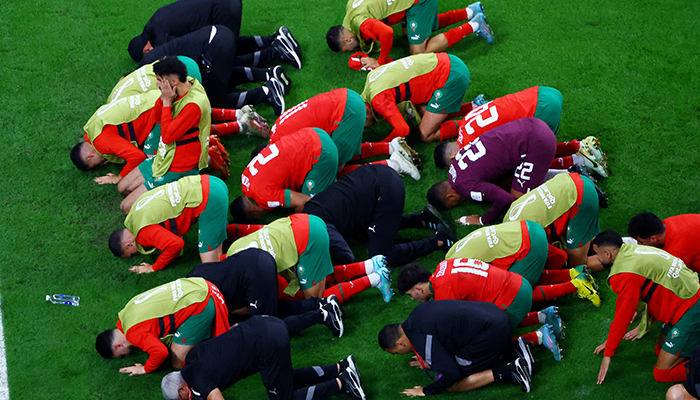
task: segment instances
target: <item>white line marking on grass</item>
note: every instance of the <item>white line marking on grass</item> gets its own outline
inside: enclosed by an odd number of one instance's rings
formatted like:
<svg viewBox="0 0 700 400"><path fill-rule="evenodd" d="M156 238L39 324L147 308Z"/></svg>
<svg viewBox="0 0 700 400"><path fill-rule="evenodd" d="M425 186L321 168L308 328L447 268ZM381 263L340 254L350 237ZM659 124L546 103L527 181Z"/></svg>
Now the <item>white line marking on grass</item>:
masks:
<svg viewBox="0 0 700 400"><path fill-rule="evenodd" d="M9 393L8 378L6 358L6 351L4 337L4 333L2 321L2 313L0 310L0 400L9 400L10 398ZM2 302L0 297L0 307Z"/></svg>

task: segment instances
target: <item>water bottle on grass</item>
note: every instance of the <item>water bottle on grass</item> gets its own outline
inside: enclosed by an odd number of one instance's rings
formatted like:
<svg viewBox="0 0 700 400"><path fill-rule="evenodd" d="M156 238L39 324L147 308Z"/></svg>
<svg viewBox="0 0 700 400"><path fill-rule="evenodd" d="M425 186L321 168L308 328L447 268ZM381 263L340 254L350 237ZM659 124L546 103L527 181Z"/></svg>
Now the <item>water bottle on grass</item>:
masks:
<svg viewBox="0 0 700 400"><path fill-rule="evenodd" d="M76 296L61 294L55 294L53 295L46 295L46 300L51 302L54 304L62 304L75 306L79 306L80 297Z"/></svg>

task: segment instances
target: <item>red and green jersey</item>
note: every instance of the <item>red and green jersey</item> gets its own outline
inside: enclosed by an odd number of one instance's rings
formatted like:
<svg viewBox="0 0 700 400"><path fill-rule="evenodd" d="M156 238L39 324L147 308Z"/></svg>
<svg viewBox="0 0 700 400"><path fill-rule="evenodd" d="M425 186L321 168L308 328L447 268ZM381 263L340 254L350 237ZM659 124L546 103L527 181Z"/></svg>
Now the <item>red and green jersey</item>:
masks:
<svg viewBox="0 0 700 400"><path fill-rule="evenodd" d="M490 226L486 226L476 230L453 245L445 256L446 260L459 257L464 258L477 259L489 263L501 269L508 270L512 264L526 257L530 251L530 236L526 221L516 221Z"/></svg>
<svg viewBox="0 0 700 400"><path fill-rule="evenodd" d="M374 112L391 124L394 128L390 136L395 137L399 136L404 137L408 135L410 129L396 105L407 100L414 104L428 103L434 92L444 86L449 76L451 68L451 62L448 53L420 54L399 59L374 70L369 73L361 97L370 104Z"/></svg>
<svg viewBox="0 0 700 400"><path fill-rule="evenodd" d="M149 357L144 366L145 371L149 373L158 368L168 356L169 352L167 347L159 340L161 338L173 333L184 323L186 319L203 311L212 296L214 297L216 316L212 329L212 338L228 331L228 310L225 304L223 296L215 285L201 278L183 278L165 284L134 297L127 304L119 313L119 317L116 327L125 335L128 342L148 353Z"/></svg>
<svg viewBox="0 0 700 400"><path fill-rule="evenodd" d="M662 250L653 247L623 244L620 249L612 266L608 280L611 288L617 295L614 319L610 326L605 353L609 357L614 355L641 301L646 303L646 315L663 323L676 324L686 311L700 299L700 286L697 275L688 269L680 259Z"/></svg>
<svg viewBox="0 0 700 400"><path fill-rule="evenodd" d="M342 120L345 111L348 92L346 88L340 88L324 93L322 93L302 102L295 106L287 110L280 116L271 129L270 143L275 143L278 139L296 132L304 128L313 127L323 129L330 137L338 127Z"/></svg>
<svg viewBox="0 0 700 400"><path fill-rule="evenodd" d="M539 85L522 91L497 98L490 102L475 108L465 116L463 120L459 122L460 127L457 142L460 147L464 147L485 132L497 127L518 119L530 117L534 117L537 108L539 89Z"/></svg>
<svg viewBox="0 0 700 400"><path fill-rule="evenodd" d="M360 41L360 47L363 52L368 53L372 51L374 44L373 40L378 38L373 35L373 31L365 28L365 34L361 34L361 26L368 20L382 20L398 13L403 13L415 3L415 0L348 0L346 7L346 14L343 21L342 26L356 35ZM392 42L381 42L382 49L387 46L391 49ZM392 18L391 22L395 23L402 18Z"/></svg>
<svg viewBox="0 0 700 400"><path fill-rule="evenodd" d="M178 256L184 247L184 242L182 238L189 230L206 207L209 195L209 175L195 175L182 178L175 182L150 190L139 197L136 201L125 221L125 226L134 236L140 252L147 254L157 249L163 251L153 265L154 270L162 269Z"/></svg>
<svg viewBox="0 0 700 400"><path fill-rule="evenodd" d="M103 155L110 155L116 158L109 158L108 161L113 162L126 162L126 163L119 175L124 177L141 163L146 157L143 151L134 145L142 146L153 128L154 122L153 114L150 110L143 113L134 121L117 125L105 125L100 132L92 141L86 131L84 138L86 142L92 144L97 152Z"/></svg>
<svg viewBox="0 0 700 400"><path fill-rule="evenodd" d="M307 250L310 232L309 225L309 215L298 213L285 218L281 218L248 235L238 239L227 249L227 257L248 248L258 248L267 252L275 258L278 273L286 279L289 283L284 292L292 297L300 288L298 277L292 269L299 261L301 255Z"/></svg>
<svg viewBox="0 0 700 400"><path fill-rule="evenodd" d="M510 306L521 287L523 278L519 275L499 268L494 268L488 263L476 259L456 258L442 261L438 266L435 273L430 277L431 289L435 300L452 299L456 300L477 301L493 303L503 310Z"/></svg>
<svg viewBox="0 0 700 400"><path fill-rule="evenodd" d="M662 221L666 227L666 235L663 250L683 260L687 267L696 272L700 273L700 241L700 214L685 214L667 218Z"/></svg>
<svg viewBox="0 0 700 400"><path fill-rule="evenodd" d="M283 137L262 150L258 155L251 160L241 176L243 194L260 206L269 210L278 207L290 207L290 191L300 192L304 183L304 179L321 155L322 147L318 133L312 128L304 128L294 133Z"/></svg>
<svg viewBox="0 0 700 400"><path fill-rule="evenodd" d="M211 108L203 86L195 79L189 77L189 81L192 85L188 92L174 100L171 107L164 107L161 99L159 98L154 108L154 114L161 125L161 137L153 164L153 177L159 177L170 171L175 172L185 172L195 168L202 169L207 167L208 147L208 141L211 124Z"/></svg>

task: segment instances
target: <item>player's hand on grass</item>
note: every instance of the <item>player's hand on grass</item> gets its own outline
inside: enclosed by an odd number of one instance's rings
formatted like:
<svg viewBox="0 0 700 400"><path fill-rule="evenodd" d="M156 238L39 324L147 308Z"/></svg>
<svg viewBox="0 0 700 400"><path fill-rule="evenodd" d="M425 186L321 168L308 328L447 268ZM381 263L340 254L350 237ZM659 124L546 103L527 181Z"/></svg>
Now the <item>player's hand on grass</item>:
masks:
<svg viewBox="0 0 700 400"><path fill-rule="evenodd" d="M421 369L425 369L417 358L418 357L414 355L413 357L413 361L410 361L408 366L420 368Z"/></svg>
<svg viewBox="0 0 700 400"><path fill-rule="evenodd" d="M142 364L136 363L134 366L121 368L119 372L127 374L129 374L129 376L137 375L141 375L146 373L145 369Z"/></svg>
<svg viewBox="0 0 700 400"><path fill-rule="evenodd" d="M145 273L149 273L154 272L153 266L151 264L145 263L140 263L142 264L136 266L132 266L129 270L132 272L135 272L140 274Z"/></svg>
<svg viewBox="0 0 700 400"><path fill-rule="evenodd" d="M456 220L454 220L464 226L469 225L482 225L480 221L480 216L475 214L476 215L464 216L463 216Z"/></svg>
<svg viewBox="0 0 700 400"><path fill-rule="evenodd" d="M604 357L602 361L600 370L599 372L597 384L602 384L605 378L611 362L611 358L609 357Z"/></svg>
<svg viewBox="0 0 700 400"><path fill-rule="evenodd" d="M594 353L594 354L598 354L604 350L606 348L607 340L600 345L595 348Z"/></svg>
<svg viewBox="0 0 700 400"><path fill-rule="evenodd" d="M626 340L637 340L638 338L639 328L639 324L637 327L633 329L626 333L623 337Z"/></svg>
<svg viewBox="0 0 700 400"><path fill-rule="evenodd" d="M116 184L120 182L121 178L121 176L113 174L114 173L108 173L107 175L100 177L95 178L94 181L100 185L105 184Z"/></svg>
<svg viewBox="0 0 700 400"><path fill-rule="evenodd" d="M420 397L425 396L422 386L416 386L410 389L406 389L400 393L410 397L422 396Z"/></svg>

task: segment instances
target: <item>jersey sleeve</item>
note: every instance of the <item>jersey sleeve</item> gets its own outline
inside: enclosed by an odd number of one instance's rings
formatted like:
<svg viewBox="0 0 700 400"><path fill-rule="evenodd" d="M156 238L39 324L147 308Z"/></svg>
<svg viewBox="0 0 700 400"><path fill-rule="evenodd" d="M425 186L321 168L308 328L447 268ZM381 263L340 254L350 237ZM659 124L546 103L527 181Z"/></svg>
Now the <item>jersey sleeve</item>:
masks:
<svg viewBox="0 0 700 400"><path fill-rule="evenodd" d="M482 192L484 200L492 202L490 209L481 217L481 220L484 225L491 223L506 212L511 204L515 199L511 194L497 185L487 182L480 182L479 184L474 186L474 192Z"/></svg>
<svg viewBox="0 0 700 400"><path fill-rule="evenodd" d="M362 36L363 40L377 40L380 44L380 54L377 61L380 66L392 61L392 60L388 57L393 45L393 30L391 27L376 19L367 19L360 25L360 33Z"/></svg>
<svg viewBox="0 0 700 400"><path fill-rule="evenodd" d="M141 229L136 238L137 242L144 247L155 247L163 251L153 265L154 270L161 270L176 258L184 248L184 240L167 229L159 225L151 225Z"/></svg>
<svg viewBox="0 0 700 400"><path fill-rule="evenodd" d="M372 108L388 122L392 125L393 129L388 137L382 140L387 143L397 137L405 137L410 133L410 128L404 119L396 104L395 97L395 91L392 89L388 89L376 95L372 100Z"/></svg>
<svg viewBox="0 0 700 400"><path fill-rule="evenodd" d="M196 103L191 103L186 105L176 118L172 118L172 111L171 107L162 107L161 116L161 139L166 145L174 142L184 135L192 128L198 128L201 116L201 112L199 107Z"/></svg>
<svg viewBox="0 0 700 400"><path fill-rule="evenodd" d="M150 332L142 332L139 323L128 330L126 338L128 342L148 353L149 357L144 365L145 372L150 373L158 368L167 358L169 354L168 348L162 343L156 335Z"/></svg>
<svg viewBox="0 0 700 400"><path fill-rule="evenodd" d="M613 291L617 293L617 297L615 309L615 315L613 321L610 326L604 355L611 358L615 353L625 334L633 317L640 299L640 295L645 278L639 275L627 273L619 273L610 278L610 284Z"/></svg>
<svg viewBox="0 0 700 400"><path fill-rule="evenodd" d="M119 175L123 178L131 171L147 158L144 153L130 142L118 135L116 126L112 125L107 125L99 136L95 140L93 144L98 152L105 154L111 154L124 159L126 163Z"/></svg>

